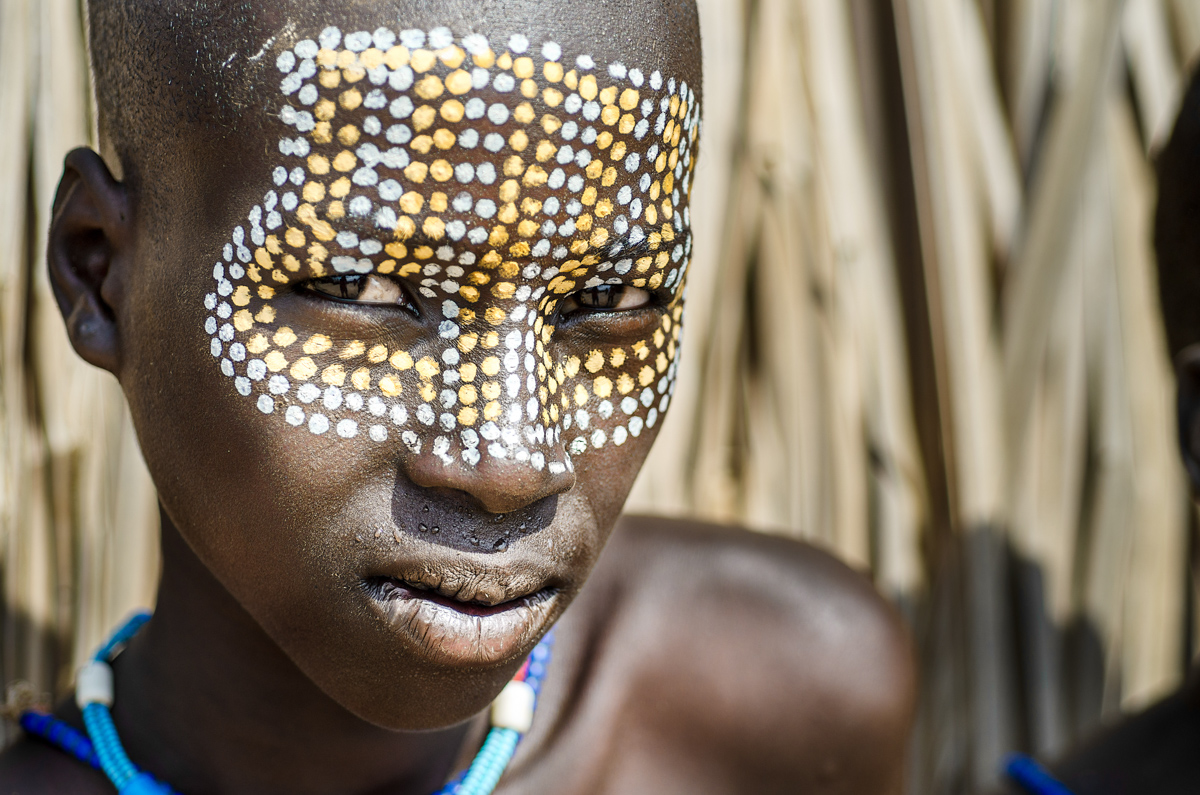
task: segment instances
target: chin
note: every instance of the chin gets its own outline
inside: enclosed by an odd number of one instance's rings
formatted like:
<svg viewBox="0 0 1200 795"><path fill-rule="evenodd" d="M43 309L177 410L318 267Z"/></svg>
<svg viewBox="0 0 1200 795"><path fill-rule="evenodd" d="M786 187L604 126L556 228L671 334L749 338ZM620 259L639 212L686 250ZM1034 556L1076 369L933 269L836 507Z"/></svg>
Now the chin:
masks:
<svg viewBox="0 0 1200 795"><path fill-rule="evenodd" d="M352 598L346 611L326 610L320 627L310 621L301 627L284 621L267 632L315 685L352 714L378 727L399 731L441 730L468 720L486 708L514 674L570 601L567 591L549 588L493 604L461 601L411 585L376 579L349 591Z"/></svg>

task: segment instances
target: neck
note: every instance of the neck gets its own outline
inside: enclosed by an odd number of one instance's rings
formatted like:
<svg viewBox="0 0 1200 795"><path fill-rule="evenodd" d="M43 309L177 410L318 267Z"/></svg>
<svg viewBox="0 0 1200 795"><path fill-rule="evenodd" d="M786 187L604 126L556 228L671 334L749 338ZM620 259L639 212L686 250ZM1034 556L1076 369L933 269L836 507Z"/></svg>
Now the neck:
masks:
<svg viewBox="0 0 1200 795"><path fill-rule="evenodd" d="M484 730L480 721L431 732L394 732L366 723L331 699L304 675L197 558L165 514L162 518L163 571L154 617L115 663L117 699L112 712L124 745L134 762L177 789L188 792L368 793L378 791L427 795L442 785L454 767L468 734Z"/></svg>

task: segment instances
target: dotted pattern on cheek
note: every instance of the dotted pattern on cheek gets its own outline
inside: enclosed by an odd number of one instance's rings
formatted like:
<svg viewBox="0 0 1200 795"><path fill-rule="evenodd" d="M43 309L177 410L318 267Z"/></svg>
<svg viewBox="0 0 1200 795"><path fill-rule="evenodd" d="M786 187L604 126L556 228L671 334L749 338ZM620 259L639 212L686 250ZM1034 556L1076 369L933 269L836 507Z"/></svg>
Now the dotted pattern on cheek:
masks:
<svg viewBox="0 0 1200 795"><path fill-rule="evenodd" d="M278 117L285 126L273 188L233 232L212 272L216 290L205 297L205 330L221 371L261 411L314 434L387 441L397 435L409 451L475 467L485 454L558 474L572 468L571 456L637 437L666 411L674 387L686 267L692 253L688 203L700 117L696 97L687 84L614 63L602 70L585 54L567 69L560 46L546 41L537 52L518 34L498 56L484 36L471 34L456 42L448 28L345 34L332 27L278 55L283 101ZM298 279L371 272L405 280L442 312L437 338L403 348L306 332L305 337L276 322L275 290ZM553 321L565 295L607 283L669 292L669 307L649 337L629 345L555 356Z"/></svg>

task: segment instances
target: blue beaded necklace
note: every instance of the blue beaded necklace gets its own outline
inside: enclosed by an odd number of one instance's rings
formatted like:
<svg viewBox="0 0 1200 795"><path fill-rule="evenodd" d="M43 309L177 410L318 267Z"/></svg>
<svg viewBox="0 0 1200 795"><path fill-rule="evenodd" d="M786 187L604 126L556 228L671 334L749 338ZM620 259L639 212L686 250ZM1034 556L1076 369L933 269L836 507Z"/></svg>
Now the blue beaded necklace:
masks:
<svg viewBox="0 0 1200 795"><path fill-rule="evenodd" d="M22 712L19 723L26 732L43 738L80 760L105 773L121 795L179 795L174 791L135 766L123 749L109 710L113 700L113 676L109 662L116 651L130 641L150 617L149 612L139 612L130 617L97 651L90 662L81 668L76 680L76 700L82 712L87 736L49 714L33 711ZM491 709L491 727L483 745L468 769L433 795L491 795L514 754L519 740L529 730L553 645L553 632L549 632L540 642L520 670L493 702Z"/></svg>
<svg viewBox="0 0 1200 795"><path fill-rule="evenodd" d="M1021 754L1012 754L1005 762L1005 772L1009 779L1018 785L1030 795L1074 795L1065 785L1058 781L1032 757Z"/></svg>

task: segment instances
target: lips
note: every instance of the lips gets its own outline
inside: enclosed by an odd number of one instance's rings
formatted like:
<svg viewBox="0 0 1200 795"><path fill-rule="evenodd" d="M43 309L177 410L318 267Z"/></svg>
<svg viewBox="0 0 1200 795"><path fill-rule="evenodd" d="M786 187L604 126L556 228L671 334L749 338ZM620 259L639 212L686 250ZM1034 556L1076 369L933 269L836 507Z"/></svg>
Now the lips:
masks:
<svg viewBox="0 0 1200 795"><path fill-rule="evenodd" d="M482 565L467 554L440 562L424 556L416 567L400 562L386 568L388 573L375 573L362 578L362 589L371 607L400 637L419 648L433 663L456 665L498 664L531 650L558 612L559 590L549 577L534 573L541 567L510 562L507 566Z"/></svg>
<svg viewBox="0 0 1200 795"><path fill-rule="evenodd" d="M464 595L464 591L454 591L443 586L434 588L421 584L388 577L368 579L367 586L377 600L384 601L403 599L423 599L473 616L490 616L525 605L529 605L553 595L553 589L543 588L533 592L519 595L497 601L483 594L480 598L471 598Z"/></svg>

